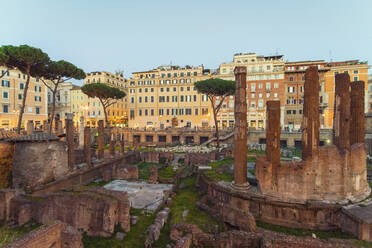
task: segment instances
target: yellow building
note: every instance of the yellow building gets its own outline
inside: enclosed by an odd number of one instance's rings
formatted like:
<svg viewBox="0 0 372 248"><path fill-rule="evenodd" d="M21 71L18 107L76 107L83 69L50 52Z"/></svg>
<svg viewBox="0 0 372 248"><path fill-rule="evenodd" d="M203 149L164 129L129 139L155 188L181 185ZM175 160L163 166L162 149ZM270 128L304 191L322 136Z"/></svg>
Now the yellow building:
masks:
<svg viewBox="0 0 372 248"><path fill-rule="evenodd" d="M5 76L0 79L1 83L0 88L0 128L8 129L12 129L17 127L19 115L24 95L24 89L27 77L27 76L18 70L14 69L9 71ZM22 127L26 127L27 121L29 120L33 120L36 126L40 127L47 118L48 114L47 113L48 108L47 99L47 93L45 85L37 78L31 78L30 80L22 122ZM0 71L6 71L6 67L0 67Z"/></svg>
<svg viewBox="0 0 372 248"><path fill-rule="evenodd" d="M335 74L347 72L350 76L350 81L365 81L365 112L368 112L368 71L369 67L367 62L362 62L358 60L349 60L351 61L333 62L328 63L326 67L330 70L325 73L324 92L328 97L328 106L324 110L323 115L324 113L324 128L332 128L333 126L334 111L335 93Z"/></svg>
<svg viewBox="0 0 372 248"><path fill-rule="evenodd" d="M281 100L281 124L284 124L284 63L283 55L271 56L260 56L253 53L238 53L233 56L233 61L220 64L216 77L227 80L235 80L234 69L237 66L243 66L247 68L247 74L246 78L247 88L247 121L250 128L254 128L261 129L265 128L266 118L266 102L269 100ZM225 101L218 115L219 124L222 128L234 126L234 97L230 96Z"/></svg>
<svg viewBox="0 0 372 248"><path fill-rule="evenodd" d="M80 87L72 87L70 94L71 99L70 100L71 111L74 115L74 122L77 127L80 121L81 116L83 116L85 121L85 125L96 127L98 124L98 120L105 120L104 111L102 106L98 98L90 98L81 91ZM104 83L112 87L118 88L128 94L127 89L127 80L123 76L119 74L115 74L108 72L92 72L87 74L83 84L96 83ZM127 107L127 96L123 99L119 100L114 104L107 108L108 120L111 126L115 126L122 127L126 126L127 120L127 115L126 111Z"/></svg>
<svg viewBox="0 0 372 248"><path fill-rule="evenodd" d="M195 82L212 77L211 70L204 70L204 66L193 67L187 66L183 68L176 66L161 66L152 70L132 73L134 78L129 79L128 102L129 121L128 122L130 128L140 128L151 127L158 128L169 127L175 124L179 127L209 127L213 126L213 119L209 99L204 95L198 94L194 86Z"/></svg>

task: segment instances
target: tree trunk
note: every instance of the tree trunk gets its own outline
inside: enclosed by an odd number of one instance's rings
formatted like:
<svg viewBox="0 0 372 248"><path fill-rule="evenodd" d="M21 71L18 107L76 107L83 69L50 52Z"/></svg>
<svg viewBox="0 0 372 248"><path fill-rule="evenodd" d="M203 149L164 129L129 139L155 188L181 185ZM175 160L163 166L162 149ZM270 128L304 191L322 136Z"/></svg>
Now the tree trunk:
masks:
<svg viewBox="0 0 372 248"><path fill-rule="evenodd" d="M17 128L17 133L20 134L21 129L22 119L26 103L26 99L29 86L30 78L30 65L27 65L26 74L27 72L27 78L24 90L23 99L21 109L19 115L18 123Z"/></svg>
<svg viewBox="0 0 372 248"><path fill-rule="evenodd" d="M217 120L217 113L215 105L215 102L211 99L210 98L211 102L213 111L213 115L215 124L216 132L216 139L217 147L219 147L220 146L219 133L218 125Z"/></svg>
<svg viewBox="0 0 372 248"><path fill-rule="evenodd" d="M52 92L53 96L52 106L52 110L50 122L49 133L50 134L52 133L53 123L54 119L55 109L56 96L58 84L55 87L54 91Z"/></svg>
<svg viewBox="0 0 372 248"><path fill-rule="evenodd" d="M101 102L104 112L106 125L108 128L110 126L108 121L107 112L106 108L108 108L106 106L101 99L99 99Z"/></svg>

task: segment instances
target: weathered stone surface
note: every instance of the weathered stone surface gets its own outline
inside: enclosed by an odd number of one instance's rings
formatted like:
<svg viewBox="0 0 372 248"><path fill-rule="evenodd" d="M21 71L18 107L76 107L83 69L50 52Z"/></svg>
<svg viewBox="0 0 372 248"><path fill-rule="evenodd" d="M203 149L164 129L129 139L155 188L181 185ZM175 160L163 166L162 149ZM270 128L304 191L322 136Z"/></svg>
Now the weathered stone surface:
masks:
<svg viewBox="0 0 372 248"><path fill-rule="evenodd" d="M40 248L44 247L63 248L83 248L82 237L81 233L74 228L62 222L57 221L51 224L50 223L29 233L10 244L5 247L10 248Z"/></svg>
<svg viewBox="0 0 372 248"><path fill-rule="evenodd" d="M35 187L55 180L67 174L69 170L68 165L68 161L67 148L65 143L60 141L51 141L47 142L17 142L15 146L15 150L13 162L13 168L12 172L13 178L13 186L17 188L31 189Z"/></svg>
<svg viewBox="0 0 372 248"><path fill-rule="evenodd" d="M1 189L0 192L0 221L8 221L9 219L11 210L10 209L10 203L12 199L13 198L21 193L21 191L16 189L12 189L6 188L8 189Z"/></svg>
<svg viewBox="0 0 372 248"><path fill-rule="evenodd" d="M358 143L365 143L365 115L364 111L365 105L364 107L365 86L364 81L351 82L351 113L350 136L350 145Z"/></svg>
<svg viewBox="0 0 372 248"><path fill-rule="evenodd" d="M216 151L213 151L209 153L186 153L184 161L185 165L205 165L209 163L217 160L217 155L218 155Z"/></svg>
<svg viewBox="0 0 372 248"><path fill-rule="evenodd" d="M280 101L267 101L267 108L266 115L267 113L266 122L266 127L267 131L266 140L266 156L267 158L274 166L279 164L280 162L280 106Z"/></svg>
<svg viewBox="0 0 372 248"><path fill-rule="evenodd" d="M11 209L10 218L20 225L32 219L40 223L46 224L56 220L62 221L80 230L86 231L88 235L110 236L113 233L115 225L120 224L123 230L130 231L130 205L126 192L114 192L106 190L102 188L83 188L68 192L54 193L41 197L27 199L21 196L14 197L11 201Z"/></svg>
<svg viewBox="0 0 372 248"><path fill-rule="evenodd" d="M154 184L158 182L158 170L156 166L152 166L150 173L149 181L148 181L150 184Z"/></svg>
<svg viewBox="0 0 372 248"><path fill-rule="evenodd" d="M6 188L10 186L11 182L12 163L13 159L14 151L14 144L8 143L9 142L0 141L0 188Z"/></svg>
<svg viewBox="0 0 372 248"><path fill-rule="evenodd" d="M170 211L170 209L169 208L165 208L159 212L158 213L156 217L155 222L149 226L147 230L147 234L145 243L145 247L148 248L152 246L152 243L159 239L160 234L161 230L164 226L168 218Z"/></svg>
<svg viewBox="0 0 372 248"><path fill-rule="evenodd" d="M74 144L74 131L73 120L71 119L67 119L65 120L66 126L66 139L68 151L68 166L69 170L72 170L74 166L75 161L74 156L75 154L74 149L75 151Z"/></svg>
<svg viewBox="0 0 372 248"><path fill-rule="evenodd" d="M90 167L92 166L91 159L91 151L90 144L91 146L90 133L90 127L85 127L84 130L84 148L85 160L88 166Z"/></svg>
<svg viewBox="0 0 372 248"><path fill-rule="evenodd" d="M343 73L335 75L335 106L334 129L334 144L341 150L350 148L350 122L351 118L350 107L350 97L351 99L350 90L350 77L348 73Z"/></svg>
<svg viewBox="0 0 372 248"><path fill-rule="evenodd" d="M319 118L319 86L318 67L312 66L307 69L305 74L304 93L303 121L302 125L303 130L302 137L302 158L306 159L310 158L317 153L319 142L319 129L320 125Z"/></svg>
<svg viewBox="0 0 372 248"><path fill-rule="evenodd" d="M235 95L234 114L235 118L234 133L234 185L241 187L248 187L247 176L247 170L246 166L247 162L247 113L246 88L246 67L240 66L242 67L235 67L234 71L235 75Z"/></svg>

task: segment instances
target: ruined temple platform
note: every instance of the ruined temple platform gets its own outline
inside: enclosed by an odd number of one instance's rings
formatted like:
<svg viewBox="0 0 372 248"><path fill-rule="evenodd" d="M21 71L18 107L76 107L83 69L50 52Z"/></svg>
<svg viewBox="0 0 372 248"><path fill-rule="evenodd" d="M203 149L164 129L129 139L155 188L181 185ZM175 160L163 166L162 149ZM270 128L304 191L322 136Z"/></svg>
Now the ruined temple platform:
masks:
<svg viewBox="0 0 372 248"><path fill-rule="evenodd" d="M114 180L103 187L110 190L127 192L129 200L131 204L131 207L139 209L145 209L149 211L156 211L160 206L168 197L168 195L172 192L173 184L149 184L145 182L130 182L123 180Z"/></svg>

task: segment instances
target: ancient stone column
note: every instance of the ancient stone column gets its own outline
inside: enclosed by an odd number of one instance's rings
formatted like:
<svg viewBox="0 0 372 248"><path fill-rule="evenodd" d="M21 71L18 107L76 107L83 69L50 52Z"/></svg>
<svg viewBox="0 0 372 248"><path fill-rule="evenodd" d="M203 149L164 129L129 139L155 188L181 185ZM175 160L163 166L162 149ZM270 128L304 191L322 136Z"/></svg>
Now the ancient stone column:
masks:
<svg viewBox="0 0 372 248"><path fill-rule="evenodd" d="M27 128L26 131L27 135L33 134L34 130L34 125L33 120L28 120L27 124Z"/></svg>
<svg viewBox="0 0 372 248"><path fill-rule="evenodd" d="M350 121L351 117L350 112L350 97L351 99L350 90L350 78L348 73L340 73L335 76L335 104L334 127L334 144L341 150L350 148Z"/></svg>
<svg viewBox="0 0 372 248"><path fill-rule="evenodd" d="M351 113L350 136L350 145L357 143L365 143L365 123L364 104L365 86L364 81L357 81L352 83L351 84Z"/></svg>
<svg viewBox="0 0 372 248"><path fill-rule="evenodd" d="M303 129L302 146L302 160L310 159L317 153L319 144L319 129L320 125L319 118L319 84L318 67L312 66L307 69L305 74L304 93L303 117L303 121L302 125Z"/></svg>
<svg viewBox="0 0 372 248"><path fill-rule="evenodd" d="M85 127L84 130L84 148L85 160L88 166L90 167L92 166L91 159L91 153L90 146L91 142L90 137L90 127Z"/></svg>
<svg viewBox="0 0 372 248"><path fill-rule="evenodd" d="M98 145L98 159L103 159L104 157L104 124L103 120L99 120L98 123L98 141L97 139Z"/></svg>
<svg viewBox="0 0 372 248"><path fill-rule="evenodd" d="M49 130L49 124L47 120L44 120L43 123L43 130L44 132L48 132Z"/></svg>
<svg viewBox="0 0 372 248"><path fill-rule="evenodd" d="M74 166L74 151L75 153L74 146L74 137L73 120L71 119L67 119L65 120L66 126L66 139L68 150L68 166L70 170L72 170Z"/></svg>
<svg viewBox="0 0 372 248"><path fill-rule="evenodd" d="M116 144L113 132L111 131L113 131L111 128L110 133L110 141L109 148L110 158L114 158L115 156L115 144Z"/></svg>
<svg viewBox="0 0 372 248"><path fill-rule="evenodd" d="M57 135L63 134L63 127L62 120L59 120L55 123L57 123Z"/></svg>
<svg viewBox="0 0 372 248"><path fill-rule="evenodd" d="M266 154L267 160L271 162L272 165L276 165L280 164L280 111L281 113L280 105L280 101L267 101L266 122Z"/></svg>
<svg viewBox="0 0 372 248"><path fill-rule="evenodd" d="M120 153L123 154L124 154L124 135L122 132L120 135L120 144L119 142L120 148Z"/></svg>
<svg viewBox="0 0 372 248"><path fill-rule="evenodd" d="M247 181L247 113L246 90L246 67L235 67L234 71L235 75L235 101L234 112L235 116L234 139L234 186L241 188L248 188L249 184Z"/></svg>
<svg viewBox="0 0 372 248"><path fill-rule="evenodd" d="M84 146L84 131L85 133L84 124L84 117L82 116L80 117L79 128L79 148L83 148Z"/></svg>

